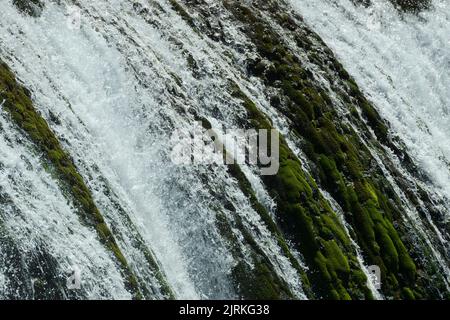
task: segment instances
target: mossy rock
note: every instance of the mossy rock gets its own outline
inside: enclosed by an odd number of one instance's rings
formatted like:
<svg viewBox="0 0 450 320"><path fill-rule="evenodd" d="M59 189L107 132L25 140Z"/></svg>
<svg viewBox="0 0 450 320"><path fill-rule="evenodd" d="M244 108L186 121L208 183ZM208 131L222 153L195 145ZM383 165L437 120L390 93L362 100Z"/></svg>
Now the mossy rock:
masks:
<svg viewBox="0 0 450 320"><path fill-rule="evenodd" d="M232 274L236 287L236 291L240 294L240 298L255 300L293 299L295 297L288 286L276 273L273 269L269 260L242 223L240 216L236 215L234 223L236 229L240 230L247 245L250 250L250 262L248 259L249 254L245 256L236 248L240 247L238 240L232 231L231 223L222 213L218 212L216 216L216 224L223 237L230 243L230 250L234 258L239 263L232 269ZM303 281L304 289L307 293L309 284L302 268L292 254L281 232L267 211L259 202L254 192L250 183L237 163L228 165L228 171L231 176L235 178L239 187L247 197L254 210L258 213L268 229L277 241L283 253L290 261L292 265L297 271ZM199 121L206 130L210 130L212 126L208 120L195 115L196 121ZM227 152L224 146L224 160L227 156ZM234 210L231 206L229 209Z"/></svg>
<svg viewBox="0 0 450 320"><path fill-rule="evenodd" d="M419 12L430 7L433 1L429 0L390 0L393 4L402 10L410 12Z"/></svg>
<svg viewBox="0 0 450 320"><path fill-rule="evenodd" d="M264 5L257 3L249 7L235 1L225 1L226 7L243 26L246 33L253 42L260 61L264 61L264 68L250 69L258 71L253 76L259 77L271 91L273 106L290 120L294 131L302 142L301 147L310 162L312 178L305 175L298 161L282 140L280 148L280 171L276 176L264 179L271 193L278 203L278 210L282 215L280 223L289 234L303 234L298 242L303 244L301 250L313 265L323 260L320 255L317 259L316 251L325 241L336 240L347 259L352 257L351 250L344 248L350 244L338 229L329 227L329 219L322 219L323 216L333 217L334 213L323 207L318 191L308 181L315 180L338 201L354 231L358 241L369 263L380 265L384 276L393 280L390 287L386 289L387 294L400 295L402 285L409 285L416 277L416 266L393 225L394 219L399 219L402 209L394 206L387 195L396 197L389 183L378 169L372 169L374 160L370 152L353 129L344 125L331 100L315 82L313 78L295 57L287 45L279 42L280 38L271 26L257 14L259 9L278 20L279 3L267 0ZM371 126L380 143L389 143L389 129L374 108L364 97L354 81L331 54L327 58L341 76L348 89L343 95L350 104L350 112L356 113L362 126ZM270 123L247 98L234 94L241 99L248 112L250 124L257 128L269 128ZM327 292L339 293L339 283L336 279L335 287ZM324 280L333 275L329 272L322 271ZM314 63L321 65L321 58L317 55ZM321 217L317 210L328 212ZM274 99L273 89L278 92L278 97ZM302 43L309 42L303 38ZM323 263L319 269L324 270Z"/></svg>
<svg viewBox="0 0 450 320"><path fill-rule="evenodd" d="M41 0L13 0L13 4L16 6L19 11L27 15L34 17L39 17L42 13L44 6L44 2Z"/></svg>
<svg viewBox="0 0 450 320"><path fill-rule="evenodd" d="M360 275L360 270L350 244L350 240L344 230L335 214L320 194L313 179L305 174L298 159L289 148L282 137L280 143L280 169L276 175L262 178L273 198L277 200L280 226L285 236L297 243L311 269L307 276L317 296L333 299L337 297L341 299L371 297L366 287L366 282L363 277L353 277L349 275L353 272ZM230 90L233 96L241 100L248 113L250 127L272 129L271 124L255 105L236 85L232 85ZM344 287L352 288L351 294ZM349 260L355 262L350 265Z"/></svg>
<svg viewBox="0 0 450 320"><path fill-rule="evenodd" d="M3 104L3 108L10 114L13 122L29 136L30 140L34 143L41 153L43 158L51 168L62 189L66 191L75 205L83 223L96 229L99 238L105 246L114 256L123 273L127 288L133 293L135 298L140 298L141 295L137 285L137 281L126 260L118 246L114 237L95 204L92 195L78 171L69 155L62 147L57 138L51 130L46 122L33 106L29 92L17 82L13 74L4 62L0 62L0 100Z"/></svg>

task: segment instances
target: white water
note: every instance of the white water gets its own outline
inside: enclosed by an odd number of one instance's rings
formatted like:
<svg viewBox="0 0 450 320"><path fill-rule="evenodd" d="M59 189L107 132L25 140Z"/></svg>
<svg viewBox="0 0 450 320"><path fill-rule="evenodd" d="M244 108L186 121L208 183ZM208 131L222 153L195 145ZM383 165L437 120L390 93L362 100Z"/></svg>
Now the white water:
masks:
<svg viewBox="0 0 450 320"><path fill-rule="evenodd" d="M114 191L115 199L125 211L159 261L167 279L177 298L236 298L231 279L231 270L236 262L216 227L215 212L220 209L232 222L236 211L269 258L274 268L299 298L305 298L298 275L246 199L222 168L180 168L170 164L166 156L170 135L174 126L187 131L190 127L187 117L177 113L189 104L199 110L213 110L224 103L219 88L225 86L223 61L219 59L221 53L214 51L202 38L197 37L165 1L158 1L168 12L161 17L150 16L160 27L155 27L136 14L128 1L87 1L78 1L83 9L80 30L68 27L65 7L49 3L39 19L21 16L7 0L0 3L0 57L9 64L17 75L32 92L35 105L43 114L74 159L81 173L85 177L99 207L109 224L116 227L121 235L119 245L137 274L149 278L140 267L140 253L133 246L120 212L114 208L110 195L106 196L102 180ZM202 62L203 72L210 76L202 81L195 80L189 71L182 49L169 40L171 36L182 41L196 59ZM210 189L228 197L235 209L235 213L225 209L218 199L211 196ZM237 109L231 105L222 112L230 115L220 117L232 127L232 118ZM56 237L60 251L73 251ZM51 122L50 112L58 116L61 125ZM175 82L173 73L184 82L181 89ZM110 265L105 275L117 273L115 266ZM186 97L184 101L173 93L171 89L179 91ZM244 243L241 249L244 254L248 249ZM207 176L207 186L200 179ZM240 239L240 230L233 230ZM48 192L38 188L39 194ZM53 194L62 201L62 195ZM65 215L75 215L69 211ZM44 233L49 239L51 234Z"/></svg>
<svg viewBox="0 0 450 320"><path fill-rule="evenodd" d="M3 205L0 214L0 222L7 234L18 247L19 256L15 255L10 255L6 252L0 252L0 274L6 274L12 268L11 261L23 260L24 265L29 268L28 263L31 257L43 249L48 251L59 263L56 275L66 279L72 270L79 268L83 275L83 290L88 298L94 299L105 298L125 299L132 297L125 289L121 275L117 269L111 255L98 240L95 231L82 226L77 216L73 214L74 209L64 198L54 180L44 169L36 157L31 151L32 147L28 144L22 145L16 141L24 139L5 119L5 113L2 109L0 117L0 165L0 194L9 196L7 205ZM0 276L3 280L0 284L6 290L0 290L0 299L5 292L9 292L5 288L18 287L20 282L8 283L4 277Z"/></svg>
<svg viewBox="0 0 450 320"><path fill-rule="evenodd" d="M431 179L433 185L432 189L448 204L444 208L449 219L450 195L450 24L450 0L434 0L432 10L420 13L418 17L412 14L400 14L388 0L376 0L371 7L355 6L348 0L289 0L292 5L335 53L366 95L372 101L383 117L391 123L393 134L398 136L405 142L410 154Z"/></svg>

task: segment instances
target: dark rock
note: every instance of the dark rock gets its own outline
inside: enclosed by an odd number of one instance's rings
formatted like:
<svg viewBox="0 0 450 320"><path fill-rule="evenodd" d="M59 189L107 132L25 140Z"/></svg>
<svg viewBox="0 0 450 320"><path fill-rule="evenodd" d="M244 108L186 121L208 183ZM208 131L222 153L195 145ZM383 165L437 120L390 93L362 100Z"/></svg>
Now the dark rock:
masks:
<svg viewBox="0 0 450 320"><path fill-rule="evenodd" d="M37 17L41 16L44 7L44 3L40 0L13 0L13 4L16 6L19 11L23 13L33 17Z"/></svg>

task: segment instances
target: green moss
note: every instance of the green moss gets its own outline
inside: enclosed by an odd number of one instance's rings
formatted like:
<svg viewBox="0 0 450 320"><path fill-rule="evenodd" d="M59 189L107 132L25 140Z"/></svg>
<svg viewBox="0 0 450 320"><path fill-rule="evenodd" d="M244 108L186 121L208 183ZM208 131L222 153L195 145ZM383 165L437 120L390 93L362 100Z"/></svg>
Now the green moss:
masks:
<svg viewBox="0 0 450 320"><path fill-rule="evenodd" d="M408 300L415 300L415 296L413 292L410 288L406 287L405 286L402 290L403 297Z"/></svg>
<svg viewBox="0 0 450 320"><path fill-rule="evenodd" d="M360 277L350 277L349 272L360 270L350 246L350 240L335 215L322 197L312 178L305 174L299 161L289 148L282 137L280 143L280 168L276 176L263 178L273 198L277 200L278 210L280 216L279 223L285 235L296 242L312 270L308 273L309 282L313 284L314 291L320 296L332 299L337 297L341 299L370 297L370 293L365 288L365 280ZM259 128L272 129L271 124L250 99L243 94L236 85L231 85L231 91L233 96L241 100L248 113L249 122L252 128ZM350 294L344 287L348 287L353 289ZM350 267L349 260L354 261Z"/></svg>
<svg viewBox="0 0 450 320"><path fill-rule="evenodd" d="M43 157L51 166L57 179L73 200L84 223L95 228L100 239L115 257L122 270L128 289L133 293L135 298L141 297L137 284L136 278L130 269L111 232L97 208L90 192L76 168L72 160L66 151L62 147L56 137L40 114L34 109L28 92L21 86L17 82L14 76L5 63L0 62L0 101L4 100L3 108L10 114L12 119L18 127L25 131L41 152Z"/></svg>
<svg viewBox="0 0 450 320"><path fill-rule="evenodd" d="M389 269L395 272L399 271L398 270L398 254L394 244L383 225L380 223L376 223L375 228L377 242L380 246L381 252L380 252L384 262Z"/></svg>
<svg viewBox="0 0 450 320"><path fill-rule="evenodd" d="M13 0L13 3L19 11L23 13L34 17L38 17L41 15L44 4L45 3L40 0Z"/></svg>
<svg viewBox="0 0 450 320"><path fill-rule="evenodd" d="M389 0L399 9L408 12L414 12L416 13L429 8L431 6L432 2L431 0Z"/></svg>
<svg viewBox="0 0 450 320"><path fill-rule="evenodd" d="M240 188L243 192L248 198L254 209L259 215L267 227L269 231L273 234L286 257L288 257L291 263L294 267L304 279L304 272L298 262L294 257L291 252L282 234L277 225L273 220L265 208L260 204L255 195L250 183L243 173L240 168L237 164L233 164L228 166L229 172L238 182ZM304 281L305 286L307 286L309 282Z"/></svg>
<svg viewBox="0 0 450 320"><path fill-rule="evenodd" d="M244 256L235 249L239 246L238 241L233 233L229 224L224 217L218 219L219 228L229 241L234 249L232 252L236 261L240 262L232 269L232 274L236 284L237 290L240 294L242 299L250 300L265 300L292 299L294 297L287 284L281 279L277 275L273 270L269 260L250 234L246 230L242 223L241 218L237 215L236 220L237 227L241 232L250 249L251 262L248 259L248 255Z"/></svg>
<svg viewBox="0 0 450 320"><path fill-rule="evenodd" d="M334 236L332 237L337 237L337 239L347 247L351 246L350 240L344 230L340 227L339 226L339 222L335 216L323 215L322 216L322 220L324 224L323 227L326 230L330 230L330 235ZM327 232L328 231L323 231L320 233L326 234ZM331 239L328 237L326 237L326 239Z"/></svg>
<svg viewBox="0 0 450 320"><path fill-rule="evenodd" d="M257 261L253 266L247 265L245 261L240 261L237 266L233 270L233 275L238 284L238 289L243 299L268 300L276 300L292 298L292 294L286 295L282 293L287 291L280 282L274 275L273 271L269 268L267 264L258 262L256 256L253 256L253 261Z"/></svg>
<svg viewBox="0 0 450 320"><path fill-rule="evenodd" d="M402 286L413 282L416 276L415 265L393 225L393 220L399 218L400 212L385 195L395 196L383 174L373 168L374 159L357 134L353 129L343 124L330 99L315 83L313 77L301 64L284 44L279 42L280 38L271 26L253 13L257 12L235 1L224 1L225 6L244 26L244 30L252 41L261 61L265 61L265 66L252 75L259 77L269 87L278 92L278 98L271 93L272 105L291 120L293 130L302 140L301 148L311 163L313 178L339 202L355 232L358 242L369 262L380 266L384 277L391 279L391 286L383 288L388 295L398 296ZM332 211L324 207L317 190L309 182L312 178L304 174L298 161L282 139L280 149L281 156L280 170L277 176L264 179L272 195L277 200L278 210L282 215L280 223L284 231L298 239L298 243L302 244L301 251L313 266L318 267L316 253L323 244L319 239L336 241L346 257L353 259L345 233L337 231L343 227L332 227L324 216L333 217ZM347 92L342 94L349 105L350 111L359 118L358 110L381 142L389 143L388 128L371 104L366 100L353 80L332 55L327 55L327 63L331 62L347 86ZM248 111L250 125L255 128L271 128L270 123L247 98L235 93L234 97L239 97ZM269 15L285 24L280 16L278 4L274 1L267 1L263 9ZM339 292L339 281L349 281L338 277L333 288L325 289L329 294ZM311 44L298 32L296 41L311 49ZM320 66L322 58L318 54L313 60ZM322 272L324 280L329 276ZM353 286L347 282L345 288ZM320 251L326 259L326 252Z"/></svg>
<svg viewBox="0 0 450 320"><path fill-rule="evenodd" d="M324 281L331 284L333 280L333 278L330 273L329 273L327 264L327 260L321 252L316 252L316 256L314 259L314 261L318 270L323 278ZM335 291L337 290L332 288L330 291L330 298L335 299L339 298L339 295L336 295L337 291Z"/></svg>
<svg viewBox="0 0 450 320"><path fill-rule="evenodd" d="M381 119L380 115L378 113L373 107L373 106L368 103L366 99L362 97L360 91L358 96L359 102L359 107L360 107L364 117L365 117L371 127L373 128L376 135L381 142L388 142L389 138L388 137L388 129L385 123Z"/></svg>
<svg viewBox="0 0 450 320"><path fill-rule="evenodd" d="M193 28L196 32L197 30L197 28L195 24L194 20L180 3L176 0L169 0L170 3L175 11L181 16L183 20L187 22L189 26Z"/></svg>

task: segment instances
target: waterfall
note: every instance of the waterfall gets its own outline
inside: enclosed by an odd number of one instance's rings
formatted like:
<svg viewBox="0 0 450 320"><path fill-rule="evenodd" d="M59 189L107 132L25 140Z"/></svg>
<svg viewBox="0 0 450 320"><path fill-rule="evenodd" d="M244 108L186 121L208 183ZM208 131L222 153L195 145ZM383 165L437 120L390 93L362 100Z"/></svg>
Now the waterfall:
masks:
<svg viewBox="0 0 450 320"><path fill-rule="evenodd" d="M49 2L39 20L22 15L7 1L1 3L2 19L1 57L10 63L20 79L33 91L34 103L47 119L57 118L57 124L52 127L70 152L82 174L89 177L88 184L98 205L110 224L123 228L122 238L127 236L116 202L123 208L157 257L168 281L178 298L234 298L236 294L230 282L230 270L235 262L218 232L212 207L223 205L211 197L198 177L184 170L171 166L161 154L169 143L171 129L176 125L187 130L189 126L173 106L173 99L166 90L166 86L174 85L173 72L184 81L192 81L192 76L185 74L186 63L181 52L167 39L174 33L191 33L185 23L171 10L160 24L176 26L175 30L154 27L136 14L131 3L125 1L83 2L80 29L74 29L68 20L66 8ZM279 252L276 242L257 218L249 205L226 175L220 172L205 172L220 191L232 198L235 205L258 235L280 272L291 278L293 288L302 297L301 289L296 272ZM122 249L139 269L140 256L133 247L132 240L123 238ZM198 84L203 91L200 98L188 91L200 89L187 87L185 93L197 103L208 94L210 84L206 80ZM204 55L203 50L211 51L202 39L192 39L187 45L201 47L193 49L193 54ZM104 194L108 187L115 196L114 201ZM44 238L55 237L50 233L43 233ZM213 95L210 102L212 108L216 102ZM207 51L205 59L215 53ZM89 241L96 243L92 234Z"/></svg>
<svg viewBox="0 0 450 320"><path fill-rule="evenodd" d="M450 29L450 2L437 0L432 2L432 8L416 15L411 13L400 13L389 0L375 1L370 7L354 6L350 0L325 0L321 1L291 0L291 4L306 20L334 51L344 65L383 116L392 126L392 131L404 141L411 155L430 178L431 187L441 198L446 199L442 208L448 220L448 213L450 194L450 155L448 126L450 122L449 110L450 102L450 44L448 40Z"/></svg>
<svg viewBox="0 0 450 320"><path fill-rule="evenodd" d="M243 1L250 11L233 9L234 1L120 0L73 0L49 1L25 11L12 0L0 1L0 62L5 62L35 108L68 155L106 225L104 230L85 222L73 185L64 184L41 147L5 106L10 95L0 91L0 143L0 299L22 298L105 299L231 299L386 298L427 295L443 297L450 281L447 220L450 197L450 147L444 143L449 140L450 73L449 4L443 0L435 0L431 9L418 13L399 13L388 0L364 7L347 0L291 0L274 5L278 12L265 8L274 1ZM257 165L246 162L237 166L193 164L179 166L170 159L175 132L189 137L195 121L217 128L240 129L258 122L281 132L282 167L275 177L260 176ZM339 159L346 159L357 153L357 167L362 171L360 188L352 170L323 156L327 153L306 147L313 139L302 131L300 116L282 105L313 104L313 122L320 132L333 125L339 140ZM265 47L246 25L252 19L274 31L298 74L293 75L278 65L273 81L253 70L259 67L269 73L276 47L263 58ZM360 109L362 93L389 126L388 138L383 139ZM352 187L377 236L368 242L360 222L355 216L346 191ZM376 263L382 265L387 287L380 290L369 280L368 266ZM80 274L81 288L72 291L65 283L74 270ZM286 88L286 78L306 85L301 99L296 88ZM403 150L419 168L415 173L395 150ZM393 245L396 259L384 253ZM348 105L358 105L359 119ZM337 59L346 70L339 70Z"/></svg>

